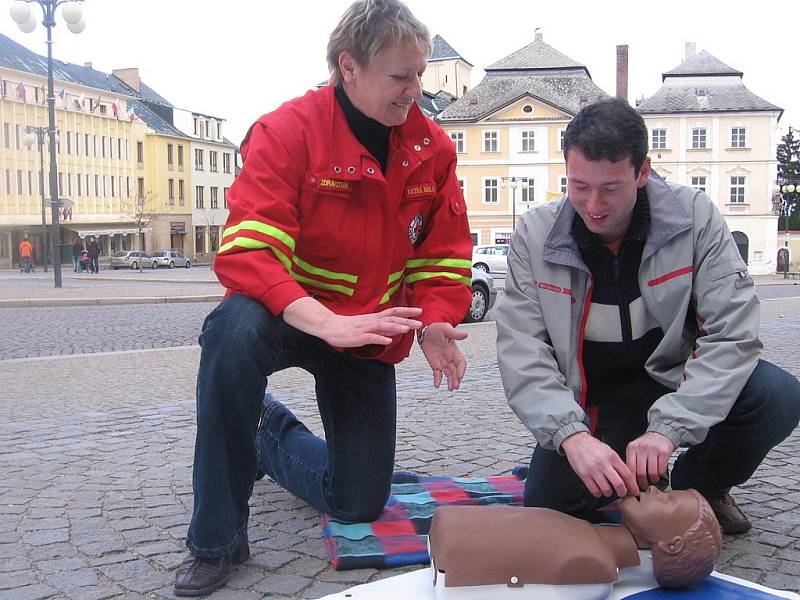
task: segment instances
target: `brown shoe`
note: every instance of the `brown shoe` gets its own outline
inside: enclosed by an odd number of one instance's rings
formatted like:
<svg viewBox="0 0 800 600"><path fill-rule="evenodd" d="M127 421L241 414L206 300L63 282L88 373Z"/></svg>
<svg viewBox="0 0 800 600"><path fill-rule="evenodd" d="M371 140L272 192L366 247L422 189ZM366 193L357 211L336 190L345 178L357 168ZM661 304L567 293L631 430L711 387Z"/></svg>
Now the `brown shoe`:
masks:
<svg viewBox="0 0 800 600"><path fill-rule="evenodd" d="M201 558L190 555L185 558L177 569L173 593L177 596L188 596L195 597L208 595L225 584L230 574L230 566L233 562L237 564L247 560L250 556L248 539L246 534L240 537L239 543L232 556L217 559Z"/></svg>
<svg viewBox="0 0 800 600"><path fill-rule="evenodd" d="M712 508L716 516L724 535L737 535L745 533L751 529L752 525L748 518L739 507L733 498L730 494L726 494L723 498L706 498Z"/></svg>

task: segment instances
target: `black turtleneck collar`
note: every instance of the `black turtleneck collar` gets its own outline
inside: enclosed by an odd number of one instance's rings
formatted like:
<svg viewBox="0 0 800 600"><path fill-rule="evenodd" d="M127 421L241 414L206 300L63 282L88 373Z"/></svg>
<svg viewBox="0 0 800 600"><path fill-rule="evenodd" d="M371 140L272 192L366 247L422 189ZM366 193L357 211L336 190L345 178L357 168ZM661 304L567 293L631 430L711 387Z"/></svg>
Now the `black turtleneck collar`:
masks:
<svg viewBox="0 0 800 600"><path fill-rule="evenodd" d="M622 241L634 240L642 242L646 240L650 224L650 215L649 202L645 187L640 187L637 193L637 200L633 209L631 221L628 229ZM580 215L576 213L573 220L571 233L581 248L586 248L596 245L604 245L598 236L587 228Z"/></svg>
<svg viewBox="0 0 800 600"><path fill-rule="evenodd" d="M382 172L385 174L388 156L389 136L392 129L365 115L351 102L341 85L337 85L335 89L335 95L344 113L349 126L356 138L380 164Z"/></svg>

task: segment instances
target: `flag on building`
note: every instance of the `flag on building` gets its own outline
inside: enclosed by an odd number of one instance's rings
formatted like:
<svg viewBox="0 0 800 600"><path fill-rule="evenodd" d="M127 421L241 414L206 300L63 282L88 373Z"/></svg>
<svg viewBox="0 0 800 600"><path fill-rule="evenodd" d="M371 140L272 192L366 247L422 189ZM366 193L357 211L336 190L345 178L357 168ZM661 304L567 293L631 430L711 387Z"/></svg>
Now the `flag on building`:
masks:
<svg viewBox="0 0 800 600"><path fill-rule="evenodd" d="M77 101L76 101L80 107L80 111L85 111L86 107L86 98L84 93L81 93L81 94Z"/></svg>
<svg viewBox="0 0 800 600"><path fill-rule="evenodd" d="M135 122L139 118L136 114L132 102L128 100L126 103L126 114L128 118L131 122Z"/></svg>
<svg viewBox="0 0 800 600"><path fill-rule="evenodd" d="M96 100L92 100L92 99L89 100L90 104L90 112L94 112L99 108L101 100L101 96L98 96Z"/></svg>
<svg viewBox="0 0 800 600"><path fill-rule="evenodd" d="M59 93L58 95L61 100L63 108L67 109L68 105L68 101L66 93L64 89L62 89Z"/></svg>
<svg viewBox="0 0 800 600"><path fill-rule="evenodd" d="M121 108L118 100L115 100L112 105L112 108L114 116L119 120L120 118Z"/></svg>
<svg viewBox="0 0 800 600"><path fill-rule="evenodd" d="M5 80L4 82L1 78L0 80L0 98L5 97Z"/></svg>
<svg viewBox="0 0 800 600"><path fill-rule="evenodd" d="M23 83L21 81L17 86L16 90L17 98L23 100L21 101L26 102L26 89Z"/></svg>
<svg viewBox="0 0 800 600"><path fill-rule="evenodd" d="M47 100L45 87L43 84L40 89L41 96L41 100L42 104L46 104Z"/></svg>

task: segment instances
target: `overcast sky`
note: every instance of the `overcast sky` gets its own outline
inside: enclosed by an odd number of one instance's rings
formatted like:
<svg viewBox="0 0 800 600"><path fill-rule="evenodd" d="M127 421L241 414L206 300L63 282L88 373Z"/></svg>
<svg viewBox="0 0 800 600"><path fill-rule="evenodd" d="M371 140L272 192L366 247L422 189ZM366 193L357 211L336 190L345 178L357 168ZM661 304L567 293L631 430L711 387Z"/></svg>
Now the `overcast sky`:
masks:
<svg viewBox="0 0 800 600"><path fill-rule="evenodd" d="M785 110L779 125L800 127L800 3L796 0L763 0L750 4L755 10L744 10L734 3L717 0L674 0L668 3L620 0L556 2L509 0L407 0L411 9L429 28L432 34L439 34L474 66L470 83L474 86L483 78L483 68L534 40L534 29L539 27L547 43L587 67L595 82L608 93L615 93L615 45L628 43L630 56L629 100L654 94L661 86L661 74L681 64L685 42L692 41L732 67L744 72L744 84L754 93ZM176 106L227 119L227 137L238 144L252 121L327 78L325 52L328 36L350 2L346 0L273 1L269 0L86 0L87 27L81 35L70 34L60 17L54 33L54 57L79 64L91 61L96 69L108 72L115 68L138 67L143 80ZM0 31L41 54L46 54L44 27L39 26L32 34L21 34L5 9L0 14Z"/></svg>

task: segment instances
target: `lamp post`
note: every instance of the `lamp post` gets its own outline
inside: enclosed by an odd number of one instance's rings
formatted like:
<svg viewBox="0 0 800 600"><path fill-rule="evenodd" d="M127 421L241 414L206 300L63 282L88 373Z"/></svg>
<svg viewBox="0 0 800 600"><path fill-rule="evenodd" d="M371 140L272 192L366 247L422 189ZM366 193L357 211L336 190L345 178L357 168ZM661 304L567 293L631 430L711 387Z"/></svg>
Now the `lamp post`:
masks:
<svg viewBox="0 0 800 600"><path fill-rule="evenodd" d="M528 178L512 176L511 177L505 176L501 176L501 187L505 188L507 185L511 187L512 191L512 233L515 229L516 225L516 190L518 187L524 190L529 187Z"/></svg>
<svg viewBox="0 0 800 600"><path fill-rule="evenodd" d="M62 6L61 14L70 31L77 34L85 29L85 18L82 8L82 0L14 0L10 12L12 18L23 32L28 33L36 28L36 18L32 13L30 5L35 3L41 7L43 15L42 25L47 29L47 63L48 83L47 92L48 114L48 128L50 159L50 188L53 235L53 260L54 282L56 288L62 288L61 263L61 242L59 220L59 209L56 142L55 98L53 86L52 28L56 25L55 15L57 7Z"/></svg>
<svg viewBox="0 0 800 600"><path fill-rule="evenodd" d="M24 141L25 146L30 149L35 142L38 146L40 162L39 185L42 198L41 205L41 212L43 243L42 259L44 272L48 272L48 256L49 250L46 217L46 197L44 185L44 164L43 149L45 136L49 134L49 127L41 127L27 126Z"/></svg>
<svg viewBox="0 0 800 600"><path fill-rule="evenodd" d="M783 267L784 279L788 278L789 264L789 242L790 238L789 227L790 205L787 196L796 192L800 192L800 181L796 182L787 182L782 184L776 184L773 189L774 194L773 201L773 210L780 216L784 216L784 247L786 250L786 259L784 260Z"/></svg>

